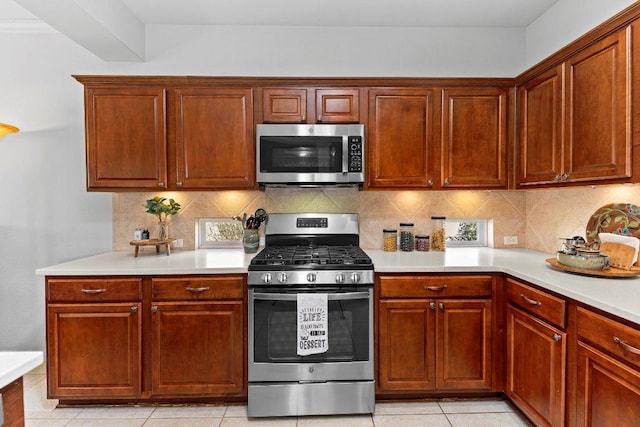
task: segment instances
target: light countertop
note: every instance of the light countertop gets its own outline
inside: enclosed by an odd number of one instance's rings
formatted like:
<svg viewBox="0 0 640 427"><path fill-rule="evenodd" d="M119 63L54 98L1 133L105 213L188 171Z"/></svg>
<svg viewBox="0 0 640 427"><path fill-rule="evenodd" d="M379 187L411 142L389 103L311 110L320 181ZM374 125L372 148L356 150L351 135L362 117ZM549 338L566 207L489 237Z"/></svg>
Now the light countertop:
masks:
<svg viewBox="0 0 640 427"><path fill-rule="evenodd" d="M451 273L460 272L496 272L505 273L633 322L640 325L640 277L609 279L572 274L552 269L544 261L555 255L526 249L459 248L447 248L446 252L384 252L380 250L366 250L373 261L376 272L402 273L443 272ZM35 272L40 275L56 276L75 275L160 275L183 274L243 274L247 272L247 267L254 254L246 254L240 249L210 249L190 251L176 251L167 256L162 253L142 252L138 258L133 258L133 252L110 252L39 269Z"/></svg>
<svg viewBox="0 0 640 427"><path fill-rule="evenodd" d="M0 351L0 388L5 387L13 381L21 377L43 363L43 353L36 351Z"/></svg>

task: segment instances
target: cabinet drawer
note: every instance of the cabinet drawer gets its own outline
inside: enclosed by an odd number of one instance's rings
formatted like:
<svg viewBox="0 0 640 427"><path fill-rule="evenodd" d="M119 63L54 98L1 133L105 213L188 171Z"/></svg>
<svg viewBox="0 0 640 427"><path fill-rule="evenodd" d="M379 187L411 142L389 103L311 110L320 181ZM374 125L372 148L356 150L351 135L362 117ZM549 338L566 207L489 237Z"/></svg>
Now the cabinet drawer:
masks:
<svg viewBox="0 0 640 427"><path fill-rule="evenodd" d="M233 277L194 277L172 278L154 278L152 281L152 296L153 300L198 300L223 299L243 299L243 288L244 280L242 276L235 276Z"/></svg>
<svg viewBox="0 0 640 427"><path fill-rule="evenodd" d="M580 339L588 342L595 346L623 359L638 368L640 368L640 330L627 326L587 310L581 307L577 307L577 332Z"/></svg>
<svg viewBox="0 0 640 427"><path fill-rule="evenodd" d="M562 299L556 297L531 287L515 281L511 279L506 279L506 296L509 303L522 308L538 316L542 319L563 328L566 326L566 302Z"/></svg>
<svg viewBox="0 0 640 427"><path fill-rule="evenodd" d="M52 302L86 302L107 301L111 302L126 301L137 301L141 299L141 290L142 278L91 279L90 278L84 279L47 279L47 301Z"/></svg>
<svg viewBox="0 0 640 427"><path fill-rule="evenodd" d="M412 297L425 298L448 297L487 297L491 296L492 290L493 276L489 275L455 276L427 276L423 275L409 276L381 275L379 278L381 298L390 297L399 297L403 298Z"/></svg>

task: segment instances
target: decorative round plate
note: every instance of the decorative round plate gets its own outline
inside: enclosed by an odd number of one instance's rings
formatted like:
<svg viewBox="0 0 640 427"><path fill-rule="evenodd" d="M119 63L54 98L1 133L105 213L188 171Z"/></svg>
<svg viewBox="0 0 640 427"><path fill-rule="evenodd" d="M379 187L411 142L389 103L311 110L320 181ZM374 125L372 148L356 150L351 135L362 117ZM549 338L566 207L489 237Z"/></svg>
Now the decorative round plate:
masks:
<svg viewBox="0 0 640 427"><path fill-rule="evenodd" d="M609 204L600 208L592 215L587 224L586 229L586 239L589 243L598 239L598 233L603 232L635 237L640 238L640 209L638 206L628 203L622 204Z"/></svg>

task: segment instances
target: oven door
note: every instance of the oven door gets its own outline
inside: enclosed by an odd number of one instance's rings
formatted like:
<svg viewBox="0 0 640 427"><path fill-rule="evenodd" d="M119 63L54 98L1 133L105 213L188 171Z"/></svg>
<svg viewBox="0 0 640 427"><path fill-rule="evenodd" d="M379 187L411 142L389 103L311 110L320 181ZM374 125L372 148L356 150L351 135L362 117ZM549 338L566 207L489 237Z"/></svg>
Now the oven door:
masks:
<svg viewBox="0 0 640 427"><path fill-rule="evenodd" d="M371 286L364 286L345 289L285 289L271 289L253 288L249 290L249 372L249 382L275 382L286 381L317 382L337 380L373 380L373 291ZM298 292L322 292L328 294L328 330L329 350L324 353L305 356L297 356L297 296Z"/></svg>

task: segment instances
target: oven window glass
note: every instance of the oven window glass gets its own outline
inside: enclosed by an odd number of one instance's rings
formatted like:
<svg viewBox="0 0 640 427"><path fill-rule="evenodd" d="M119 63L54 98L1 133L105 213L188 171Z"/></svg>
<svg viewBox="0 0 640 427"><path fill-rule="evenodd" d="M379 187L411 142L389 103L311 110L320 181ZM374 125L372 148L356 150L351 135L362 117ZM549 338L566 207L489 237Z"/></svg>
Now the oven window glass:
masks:
<svg viewBox="0 0 640 427"><path fill-rule="evenodd" d="M312 137L296 136L262 136L260 140L260 168L262 172L276 172L329 173L342 171L342 137L316 136Z"/></svg>
<svg viewBox="0 0 640 427"><path fill-rule="evenodd" d="M297 311L297 301L278 301L254 299L254 362L287 363L300 361L311 362L326 362L369 361L369 302L367 298L353 300L328 300L328 326L329 350L324 353L305 356L297 356L297 337L296 333Z"/></svg>

